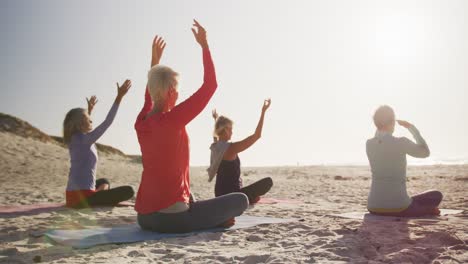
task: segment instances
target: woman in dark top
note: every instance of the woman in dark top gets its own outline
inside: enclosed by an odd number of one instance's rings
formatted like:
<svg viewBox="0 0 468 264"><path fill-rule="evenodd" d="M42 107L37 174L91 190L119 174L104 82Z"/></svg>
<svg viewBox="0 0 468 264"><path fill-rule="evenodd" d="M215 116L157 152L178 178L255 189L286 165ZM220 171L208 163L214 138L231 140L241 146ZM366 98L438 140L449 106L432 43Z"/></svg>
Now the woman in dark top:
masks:
<svg viewBox="0 0 468 264"><path fill-rule="evenodd" d="M243 187L242 180L240 176L241 172L240 167L240 161L238 154L253 145L261 136L265 112L269 107L271 103L270 99L264 101L260 118L256 129L254 133L241 141L231 143L232 131L233 122L229 118L222 116L218 116L215 109L213 112L213 117L215 120L214 142L211 146L211 164L208 170L210 181L216 176L215 193L216 197L230 193L237 192L241 192L247 195L250 204L257 203L260 197L271 189L273 182L270 177L264 178L248 186Z"/></svg>

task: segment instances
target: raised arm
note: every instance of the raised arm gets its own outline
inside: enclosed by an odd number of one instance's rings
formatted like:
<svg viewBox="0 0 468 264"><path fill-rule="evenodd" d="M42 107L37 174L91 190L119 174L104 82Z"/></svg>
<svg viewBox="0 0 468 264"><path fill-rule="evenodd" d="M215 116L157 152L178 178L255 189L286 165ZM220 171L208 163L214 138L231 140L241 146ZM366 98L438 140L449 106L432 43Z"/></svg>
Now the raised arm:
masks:
<svg viewBox="0 0 468 264"><path fill-rule="evenodd" d="M236 155L241 152L247 149L255 143L261 136L263 127L264 119L265 114L267 109L271 106L271 101L272 100L269 99L265 100L263 105L261 115L254 133L243 140L238 142L232 143L228 149L225 153L224 158L228 160L232 160L235 159Z"/></svg>
<svg viewBox="0 0 468 264"><path fill-rule="evenodd" d="M429 156L430 155L430 151L427 144L420 134L420 133L416 127L410 123L405 121L399 120L398 119L398 124L408 129L413 136L416 142L417 143L415 143L410 140L406 138L403 139L404 148L407 154L414 157L421 158L425 158Z"/></svg>
<svg viewBox="0 0 468 264"><path fill-rule="evenodd" d="M131 86L131 81L127 79L121 87L117 82L117 95L113 104L104 121L92 131L84 135L84 143L88 144L92 144L96 142L104 133L112 123L115 117L120 103L123 98L130 88Z"/></svg>
<svg viewBox="0 0 468 264"><path fill-rule="evenodd" d="M216 126L216 122L218 118L218 115L216 110L215 108L212 112L212 116L214 120ZM213 136L213 141L215 144L218 140L218 139L214 134Z"/></svg>
<svg viewBox="0 0 468 264"><path fill-rule="evenodd" d="M153 41L152 46L152 52L151 67L152 67L159 64L165 48L166 44L163 38L157 35L156 35ZM153 107L153 103L148 90L148 88L146 85L145 92L145 96L144 105L138 116L138 119L142 119L146 117L147 114L151 111Z"/></svg>
<svg viewBox="0 0 468 264"><path fill-rule="evenodd" d="M197 29L191 28L196 40L201 46L203 55L204 75L204 81L202 85L193 95L183 102L174 107L167 115L169 121L173 126L182 127L188 124L192 120L205 108L215 91L216 91L217 85L215 70L209 49L206 35L206 31L195 19L193 26Z"/></svg>

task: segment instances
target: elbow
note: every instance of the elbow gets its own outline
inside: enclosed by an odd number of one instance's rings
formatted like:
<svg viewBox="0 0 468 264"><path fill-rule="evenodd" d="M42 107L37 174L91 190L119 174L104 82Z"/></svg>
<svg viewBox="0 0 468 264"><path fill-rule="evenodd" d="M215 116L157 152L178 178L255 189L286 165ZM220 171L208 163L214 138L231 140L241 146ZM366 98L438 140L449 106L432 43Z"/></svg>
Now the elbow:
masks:
<svg viewBox="0 0 468 264"><path fill-rule="evenodd" d="M427 144L424 144L424 151L425 149L424 154L424 158L425 158L429 157L431 153L430 154L430 150Z"/></svg>
<svg viewBox="0 0 468 264"><path fill-rule="evenodd" d="M257 132L255 133L254 133L253 137L255 141L259 140L260 139L262 135L261 136L261 132Z"/></svg>
<svg viewBox="0 0 468 264"><path fill-rule="evenodd" d="M419 157L422 158L428 158L430 156L430 152L429 148L425 147L420 151L419 155L420 153Z"/></svg>
<svg viewBox="0 0 468 264"><path fill-rule="evenodd" d="M426 158L430 156L430 151L427 147L426 150L424 154L424 158Z"/></svg>
<svg viewBox="0 0 468 264"><path fill-rule="evenodd" d="M218 85L217 80L215 75L212 75L206 74L203 82L204 86L206 86L214 90L218 87Z"/></svg>
<svg viewBox="0 0 468 264"><path fill-rule="evenodd" d="M216 78L212 78L214 79L209 81L211 82L209 82L211 87L212 87L213 90L216 90L218 86L218 84Z"/></svg>

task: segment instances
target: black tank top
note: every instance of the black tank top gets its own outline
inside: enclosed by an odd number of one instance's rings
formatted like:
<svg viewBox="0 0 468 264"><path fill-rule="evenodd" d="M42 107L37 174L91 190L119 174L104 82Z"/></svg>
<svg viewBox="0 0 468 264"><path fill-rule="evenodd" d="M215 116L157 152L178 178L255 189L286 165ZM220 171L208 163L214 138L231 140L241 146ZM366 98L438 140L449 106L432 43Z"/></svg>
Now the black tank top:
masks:
<svg viewBox="0 0 468 264"><path fill-rule="evenodd" d="M242 187L242 180L240 177L240 160L238 155L235 160L230 161L226 160L222 160L218 169L215 186L215 197L230 193L234 192L238 192Z"/></svg>

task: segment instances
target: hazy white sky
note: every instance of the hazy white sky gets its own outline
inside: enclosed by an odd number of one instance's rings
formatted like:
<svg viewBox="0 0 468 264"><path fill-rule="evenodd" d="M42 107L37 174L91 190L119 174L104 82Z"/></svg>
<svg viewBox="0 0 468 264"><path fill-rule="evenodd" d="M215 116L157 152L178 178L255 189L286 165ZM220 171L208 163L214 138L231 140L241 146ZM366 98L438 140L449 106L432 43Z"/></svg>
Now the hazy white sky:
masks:
<svg viewBox="0 0 468 264"><path fill-rule="evenodd" d="M208 165L213 122L210 114L213 107L235 121L233 140L243 139L255 130L263 98L272 97L272 106L267 114L262 140L240 156L244 165L284 165L328 163L366 163L365 141L374 134L371 114L381 103L394 106L398 117L414 123L426 139L432 151L431 161L454 159L467 159L468 155L468 73L468 1L408 1L329 1L50 1L33 1L8 0L0 2L0 78L3 84L0 100L0 111L20 117L49 134L59 135L65 113L72 108L86 105L85 97L96 94L99 100L93 119L96 124L103 120L115 96L115 82L130 78L134 85L120 107L116 120L100 142L112 145L130 154L140 154L133 123L142 106L147 73L150 61L151 41L156 33L166 38L167 46L162 62L180 73L180 98L185 99L200 86L203 74L201 52L190 31L192 18L197 18L208 31L209 41L217 73L219 88L205 111L187 127L191 142L191 165ZM402 129L397 127L396 135L410 136Z"/></svg>

